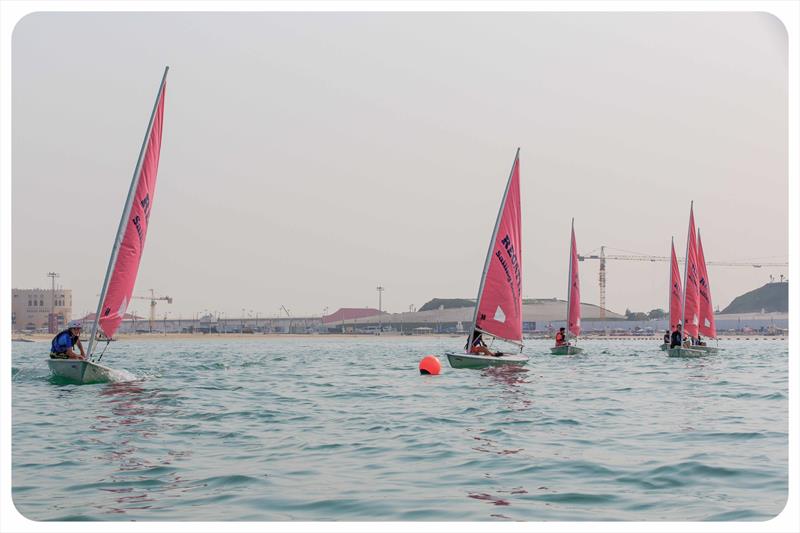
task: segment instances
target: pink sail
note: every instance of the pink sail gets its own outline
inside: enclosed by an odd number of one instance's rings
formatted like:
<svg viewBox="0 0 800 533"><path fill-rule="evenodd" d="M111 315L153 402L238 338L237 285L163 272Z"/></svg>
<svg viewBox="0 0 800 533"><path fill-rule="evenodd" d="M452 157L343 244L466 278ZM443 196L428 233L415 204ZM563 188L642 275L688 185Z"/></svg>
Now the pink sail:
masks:
<svg viewBox="0 0 800 533"><path fill-rule="evenodd" d="M485 269L485 277L478 298L474 327L496 337L520 343L522 339L522 305L521 290L522 276L521 219L519 177L519 157L517 152L498 217L494 238L490 248Z"/></svg>
<svg viewBox="0 0 800 533"><path fill-rule="evenodd" d="M690 218L687 242L687 250L685 270L685 280L684 309L683 314L684 320L683 329L684 333L696 338L698 334L699 316L699 281L697 259L696 232L692 206L690 210Z"/></svg>
<svg viewBox="0 0 800 533"><path fill-rule="evenodd" d="M134 176L136 186L129 214L124 221L125 226L104 298L100 307L99 325L106 337L112 337L120 325L131 298L145 242L149 218L153 204L159 160L162 136L164 104L166 85L166 71L159 92L139 168L138 176Z"/></svg>
<svg viewBox="0 0 800 533"><path fill-rule="evenodd" d="M580 319L581 315L580 300L580 288L578 262L578 258L574 228L574 220L573 223L571 238L570 263L570 273L568 301L568 332L575 337L579 336L581 329Z"/></svg>
<svg viewBox="0 0 800 533"><path fill-rule="evenodd" d="M699 230L698 228L697 241L697 249L699 272L699 324L698 326L700 333L710 338L716 338L716 332L714 314L711 297L710 287L706 264Z"/></svg>
<svg viewBox="0 0 800 533"><path fill-rule="evenodd" d="M670 331L675 331L677 325L681 320L681 308L682 286L678 264L673 241L671 249L671 267L670 286L669 309L669 325Z"/></svg>

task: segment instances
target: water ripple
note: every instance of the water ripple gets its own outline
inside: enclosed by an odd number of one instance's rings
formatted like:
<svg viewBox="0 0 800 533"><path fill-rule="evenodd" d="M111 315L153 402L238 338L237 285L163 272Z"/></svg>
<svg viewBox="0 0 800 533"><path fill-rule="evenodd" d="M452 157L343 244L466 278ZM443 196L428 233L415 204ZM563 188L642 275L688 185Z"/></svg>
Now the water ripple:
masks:
<svg viewBox="0 0 800 533"><path fill-rule="evenodd" d="M521 369L454 370L446 366L440 376L419 376L416 365L424 354L441 353L464 339L438 338L319 338L128 342L122 354L110 349L104 360L131 378L114 383L79 386L50 379L37 344L14 343L12 357L12 470L14 503L25 516L34 520L409 520L413 521L694 520L767 520L781 511L788 492L788 352L785 343L731 342L722 355L689 362L670 359L643 341L584 341L585 356L551 358L546 343L532 342L525 347L532 363Z"/></svg>

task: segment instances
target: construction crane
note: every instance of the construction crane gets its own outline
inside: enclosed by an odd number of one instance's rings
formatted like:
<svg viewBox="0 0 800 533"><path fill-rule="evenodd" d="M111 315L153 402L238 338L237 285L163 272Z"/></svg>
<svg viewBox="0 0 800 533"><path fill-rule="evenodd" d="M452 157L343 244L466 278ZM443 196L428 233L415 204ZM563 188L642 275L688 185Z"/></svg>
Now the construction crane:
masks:
<svg viewBox="0 0 800 533"><path fill-rule="evenodd" d="M292 330L292 325L293 319L288 309L282 304L280 307L279 311L283 310L288 318L289 318L289 322L288 333L291 334Z"/></svg>
<svg viewBox="0 0 800 533"><path fill-rule="evenodd" d="M153 329L153 324L156 316L155 312L157 301L165 301L169 304L171 304L173 300L170 296L154 296L154 289L148 289L151 293L149 297L134 296L131 298L137 299L150 300L149 329L151 334Z"/></svg>
<svg viewBox="0 0 800 533"><path fill-rule="evenodd" d="M599 260L599 273L598 277L600 294L600 319L605 320L606 300L606 260L613 260L663 262L670 261L671 257L634 254L622 255L606 255L605 250L606 246L601 246L599 255L595 254L577 255L580 262L588 259ZM747 267L757 268L768 267L785 267L789 264L785 262L764 262L758 263L736 262L709 261L705 264L712 266ZM684 262L684 258L677 258L680 263Z"/></svg>

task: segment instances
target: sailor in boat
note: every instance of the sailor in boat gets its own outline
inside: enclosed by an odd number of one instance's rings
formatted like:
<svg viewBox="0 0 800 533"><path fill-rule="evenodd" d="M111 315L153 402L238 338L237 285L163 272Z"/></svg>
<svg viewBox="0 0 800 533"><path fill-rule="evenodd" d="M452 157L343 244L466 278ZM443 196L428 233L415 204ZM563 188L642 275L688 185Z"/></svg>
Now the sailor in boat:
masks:
<svg viewBox="0 0 800 533"><path fill-rule="evenodd" d="M86 355L80 339L80 335L83 324L79 321L70 321L66 329L57 334L52 340L50 356L53 359L85 359ZM78 354L74 351L76 345L81 353Z"/></svg>
<svg viewBox="0 0 800 533"><path fill-rule="evenodd" d="M664 342L664 344L670 344L671 337L670 332L669 330L666 330L663 340Z"/></svg>
<svg viewBox="0 0 800 533"><path fill-rule="evenodd" d="M699 333L698 334L696 341L696 345L701 346L706 346L706 342L703 341Z"/></svg>
<svg viewBox="0 0 800 533"><path fill-rule="evenodd" d="M683 344L683 340L682 327L680 323L678 323L675 330L671 335L670 348L681 347Z"/></svg>
<svg viewBox="0 0 800 533"><path fill-rule="evenodd" d="M566 341L565 328L561 327L557 333L555 339L555 347L564 346L570 346L569 342Z"/></svg>
<svg viewBox="0 0 800 533"><path fill-rule="evenodd" d="M498 356L502 354L499 352L495 353L488 349L482 338L482 333L476 330L473 334L472 346L469 351L470 354L479 354L493 356Z"/></svg>
<svg viewBox="0 0 800 533"><path fill-rule="evenodd" d="M705 346L706 344L702 339L699 333L698 332L698 336L696 338L694 337L690 337L692 347L693 346Z"/></svg>

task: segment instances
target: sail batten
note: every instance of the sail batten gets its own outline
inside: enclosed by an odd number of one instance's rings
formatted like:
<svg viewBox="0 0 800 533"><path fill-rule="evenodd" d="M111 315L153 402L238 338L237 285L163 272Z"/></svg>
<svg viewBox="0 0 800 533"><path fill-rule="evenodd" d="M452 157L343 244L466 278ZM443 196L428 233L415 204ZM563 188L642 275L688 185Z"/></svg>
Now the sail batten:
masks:
<svg viewBox="0 0 800 533"><path fill-rule="evenodd" d="M111 338L119 327L131 298L146 237L149 219L153 203L160 153L163 125L164 104L166 88L167 66L162 79L134 173L126 202L115 239L89 340L88 355L92 355L98 327L107 338Z"/></svg>
<svg viewBox="0 0 800 533"><path fill-rule="evenodd" d="M521 214L519 182L519 150L518 148L500 208L488 251L480 284L473 320L473 329L522 346L522 306L521 285L522 281ZM473 332L467 344L471 345Z"/></svg>

